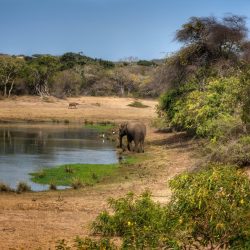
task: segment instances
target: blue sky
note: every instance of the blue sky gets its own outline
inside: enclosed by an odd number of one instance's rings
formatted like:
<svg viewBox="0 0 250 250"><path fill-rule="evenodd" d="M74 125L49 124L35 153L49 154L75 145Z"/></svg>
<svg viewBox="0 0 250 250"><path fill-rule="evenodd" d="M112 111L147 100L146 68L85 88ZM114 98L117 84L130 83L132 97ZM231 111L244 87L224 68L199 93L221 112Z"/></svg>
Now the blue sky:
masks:
<svg viewBox="0 0 250 250"><path fill-rule="evenodd" d="M175 31L192 16L210 16L223 17L224 14L230 13L241 15L250 16L250 0L215 0L0 0L0 53L19 54L24 54L31 55L37 53L47 53L56 55L60 55L66 52L82 52L89 56L112 60L117 60L132 56L144 59L162 58L167 53L175 51L181 46L174 39ZM248 27L250 27L250 22L247 20Z"/></svg>

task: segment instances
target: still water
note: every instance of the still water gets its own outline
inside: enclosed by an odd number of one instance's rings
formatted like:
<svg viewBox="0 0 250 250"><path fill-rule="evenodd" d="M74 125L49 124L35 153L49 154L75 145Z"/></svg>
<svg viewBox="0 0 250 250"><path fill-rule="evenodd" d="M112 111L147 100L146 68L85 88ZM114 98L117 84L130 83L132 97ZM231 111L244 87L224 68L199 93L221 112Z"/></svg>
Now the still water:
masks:
<svg viewBox="0 0 250 250"><path fill-rule="evenodd" d="M0 125L0 182L6 183L13 188L21 181L27 182L35 192L47 189L47 185L36 184L31 181L29 173L42 169L44 167L53 167L57 165L72 163L104 163L102 164L116 163L117 161L115 146L112 142L99 137L98 132L92 129L88 129L78 126L55 124L39 124L35 125L25 124L8 124Z"/></svg>

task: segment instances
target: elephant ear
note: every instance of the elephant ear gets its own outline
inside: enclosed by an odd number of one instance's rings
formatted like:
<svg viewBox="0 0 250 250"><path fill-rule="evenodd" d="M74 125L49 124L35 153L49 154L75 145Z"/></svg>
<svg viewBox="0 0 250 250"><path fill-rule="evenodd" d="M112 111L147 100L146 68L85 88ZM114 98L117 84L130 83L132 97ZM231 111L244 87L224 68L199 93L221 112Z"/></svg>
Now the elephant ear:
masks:
<svg viewBox="0 0 250 250"><path fill-rule="evenodd" d="M128 122L124 122L120 124L120 129L126 129L127 127Z"/></svg>
<svg viewBox="0 0 250 250"><path fill-rule="evenodd" d="M120 124L119 131L123 131L123 132L127 133L127 128L128 122L124 122Z"/></svg>

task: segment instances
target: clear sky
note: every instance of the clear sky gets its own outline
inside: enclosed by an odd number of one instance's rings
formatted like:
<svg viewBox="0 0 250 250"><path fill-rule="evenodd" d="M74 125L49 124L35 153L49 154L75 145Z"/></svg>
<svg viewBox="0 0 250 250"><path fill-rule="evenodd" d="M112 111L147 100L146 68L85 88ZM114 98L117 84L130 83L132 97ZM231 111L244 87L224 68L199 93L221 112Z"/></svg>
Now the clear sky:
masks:
<svg viewBox="0 0 250 250"><path fill-rule="evenodd" d="M37 53L47 53L55 55L60 55L66 52L82 52L89 56L112 60L118 60L127 57L132 56L144 59L162 58L167 53L175 51L181 46L174 39L175 31L192 16L212 16L221 17L225 14L230 13L246 16L250 18L250 0L0 0L0 53L31 55ZM250 23L247 19L248 27Z"/></svg>

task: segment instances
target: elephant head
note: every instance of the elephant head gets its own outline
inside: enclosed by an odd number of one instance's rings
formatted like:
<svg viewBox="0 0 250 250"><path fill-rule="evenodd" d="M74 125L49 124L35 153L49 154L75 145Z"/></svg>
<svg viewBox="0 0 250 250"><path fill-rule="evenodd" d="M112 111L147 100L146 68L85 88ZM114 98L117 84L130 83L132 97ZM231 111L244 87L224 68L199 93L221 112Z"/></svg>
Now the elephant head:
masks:
<svg viewBox="0 0 250 250"><path fill-rule="evenodd" d="M125 122L121 124L120 125L119 130L119 134L120 148L122 148L122 140L123 136L127 135L127 124L129 123Z"/></svg>

